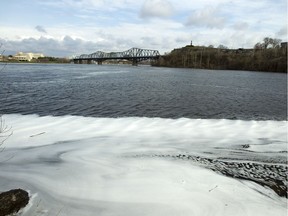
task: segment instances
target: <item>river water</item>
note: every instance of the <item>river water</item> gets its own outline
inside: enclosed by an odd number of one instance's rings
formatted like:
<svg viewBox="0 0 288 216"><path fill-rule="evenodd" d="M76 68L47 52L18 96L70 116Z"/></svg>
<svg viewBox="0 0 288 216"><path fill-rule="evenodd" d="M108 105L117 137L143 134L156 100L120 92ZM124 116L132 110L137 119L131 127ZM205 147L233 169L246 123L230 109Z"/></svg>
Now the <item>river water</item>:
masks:
<svg viewBox="0 0 288 216"><path fill-rule="evenodd" d="M2 125L1 142L0 183L0 191L16 188L22 188L29 191L31 197L29 205L22 211L22 215L98 215L102 216L121 215L186 215L280 215L286 216L287 203L287 75L278 73L164 68L145 66L134 67L129 65L98 65L8 64L0 73L0 110Z"/></svg>
<svg viewBox="0 0 288 216"><path fill-rule="evenodd" d="M234 119L257 120L287 120L287 74L238 71L222 71L160 68L144 66L134 67L128 66L66 65L57 65L17 64L7 66L1 74L0 87L0 113L14 113L48 115L70 115L104 117L125 117L129 116L148 117L177 118L184 117L196 119Z"/></svg>

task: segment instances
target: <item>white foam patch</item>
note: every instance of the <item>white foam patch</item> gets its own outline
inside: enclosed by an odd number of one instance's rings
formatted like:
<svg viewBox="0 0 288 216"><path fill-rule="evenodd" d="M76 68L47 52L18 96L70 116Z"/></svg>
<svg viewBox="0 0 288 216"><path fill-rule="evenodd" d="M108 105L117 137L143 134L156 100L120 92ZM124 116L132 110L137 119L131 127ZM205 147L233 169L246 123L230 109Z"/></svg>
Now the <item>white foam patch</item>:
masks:
<svg viewBox="0 0 288 216"><path fill-rule="evenodd" d="M287 199L279 197L271 190L254 183L226 177L198 166L190 162L166 158L136 157L141 154L167 154L185 152L192 154L203 154L207 151L214 153L214 149L236 149L242 145L248 144L252 150L261 153L271 149L266 146L272 145L273 152L280 152L287 151L287 122L281 121L200 120L192 119L130 118L96 118L71 116L59 117L28 115L4 115L5 123L12 128L13 134L4 144L5 149L1 154L3 159L0 170L0 184L3 189L8 189L21 187L30 191L35 194L32 204L23 215L124 215L217 215L221 216L230 215L286 215Z"/></svg>

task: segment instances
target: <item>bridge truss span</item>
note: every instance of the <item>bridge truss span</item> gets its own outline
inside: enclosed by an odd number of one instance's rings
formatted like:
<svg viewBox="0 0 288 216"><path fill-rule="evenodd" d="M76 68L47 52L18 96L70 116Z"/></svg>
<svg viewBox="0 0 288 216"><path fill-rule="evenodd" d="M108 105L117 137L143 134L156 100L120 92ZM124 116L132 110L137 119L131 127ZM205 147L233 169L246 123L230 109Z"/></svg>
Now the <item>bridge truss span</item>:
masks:
<svg viewBox="0 0 288 216"><path fill-rule="evenodd" d="M81 64L85 60L88 64L92 62L92 61L96 61L98 64L102 64L103 61L108 60L119 60L123 59L131 61L133 65L137 65L139 63L138 62L151 59L154 60L159 58L160 54L158 50L153 50L137 48L131 48L131 49L121 52L113 52L107 53L102 51L98 51L90 54L83 54L74 58L73 59L74 63L79 63Z"/></svg>

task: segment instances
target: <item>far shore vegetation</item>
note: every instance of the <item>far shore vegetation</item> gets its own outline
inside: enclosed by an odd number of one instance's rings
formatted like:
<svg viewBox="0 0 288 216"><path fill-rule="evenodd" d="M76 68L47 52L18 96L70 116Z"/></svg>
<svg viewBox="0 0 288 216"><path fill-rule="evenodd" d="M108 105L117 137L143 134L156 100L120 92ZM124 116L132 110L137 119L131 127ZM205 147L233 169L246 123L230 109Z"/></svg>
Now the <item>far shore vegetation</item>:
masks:
<svg viewBox="0 0 288 216"><path fill-rule="evenodd" d="M30 61L20 60L14 59L12 55L8 55L10 56L2 56L2 59L1 57L0 62L11 63L70 63L71 60L67 58L52 57L48 56L41 57L37 58L34 58Z"/></svg>
<svg viewBox="0 0 288 216"><path fill-rule="evenodd" d="M153 62L152 66L170 67L191 68L208 69L231 70L243 70L256 71L279 72L287 73L287 42L281 43L281 40L265 37L263 41L255 44L254 48L248 49L238 48L240 49L230 49L222 44L215 48L211 45L207 47L205 46L195 46L191 44L181 48L175 49L168 54L161 56L157 61Z"/></svg>

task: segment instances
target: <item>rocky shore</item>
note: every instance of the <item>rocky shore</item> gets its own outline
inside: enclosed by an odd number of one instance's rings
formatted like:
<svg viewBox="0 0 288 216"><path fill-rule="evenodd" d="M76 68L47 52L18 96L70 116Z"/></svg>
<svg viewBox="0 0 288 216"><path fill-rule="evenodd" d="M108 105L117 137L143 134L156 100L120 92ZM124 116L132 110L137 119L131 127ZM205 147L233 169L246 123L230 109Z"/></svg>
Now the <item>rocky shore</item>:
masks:
<svg viewBox="0 0 288 216"><path fill-rule="evenodd" d="M287 189L287 178L288 168L286 164L278 164L259 162L248 162L234 161L215 159L208 158L191 155L187 154L167 155L136 155L133 157L153 157L170 158L190 161L209 169L220 174L237 179L244 180L252 181L264 187L272 189L275 193L281 197L288 198Z"/></svg>

